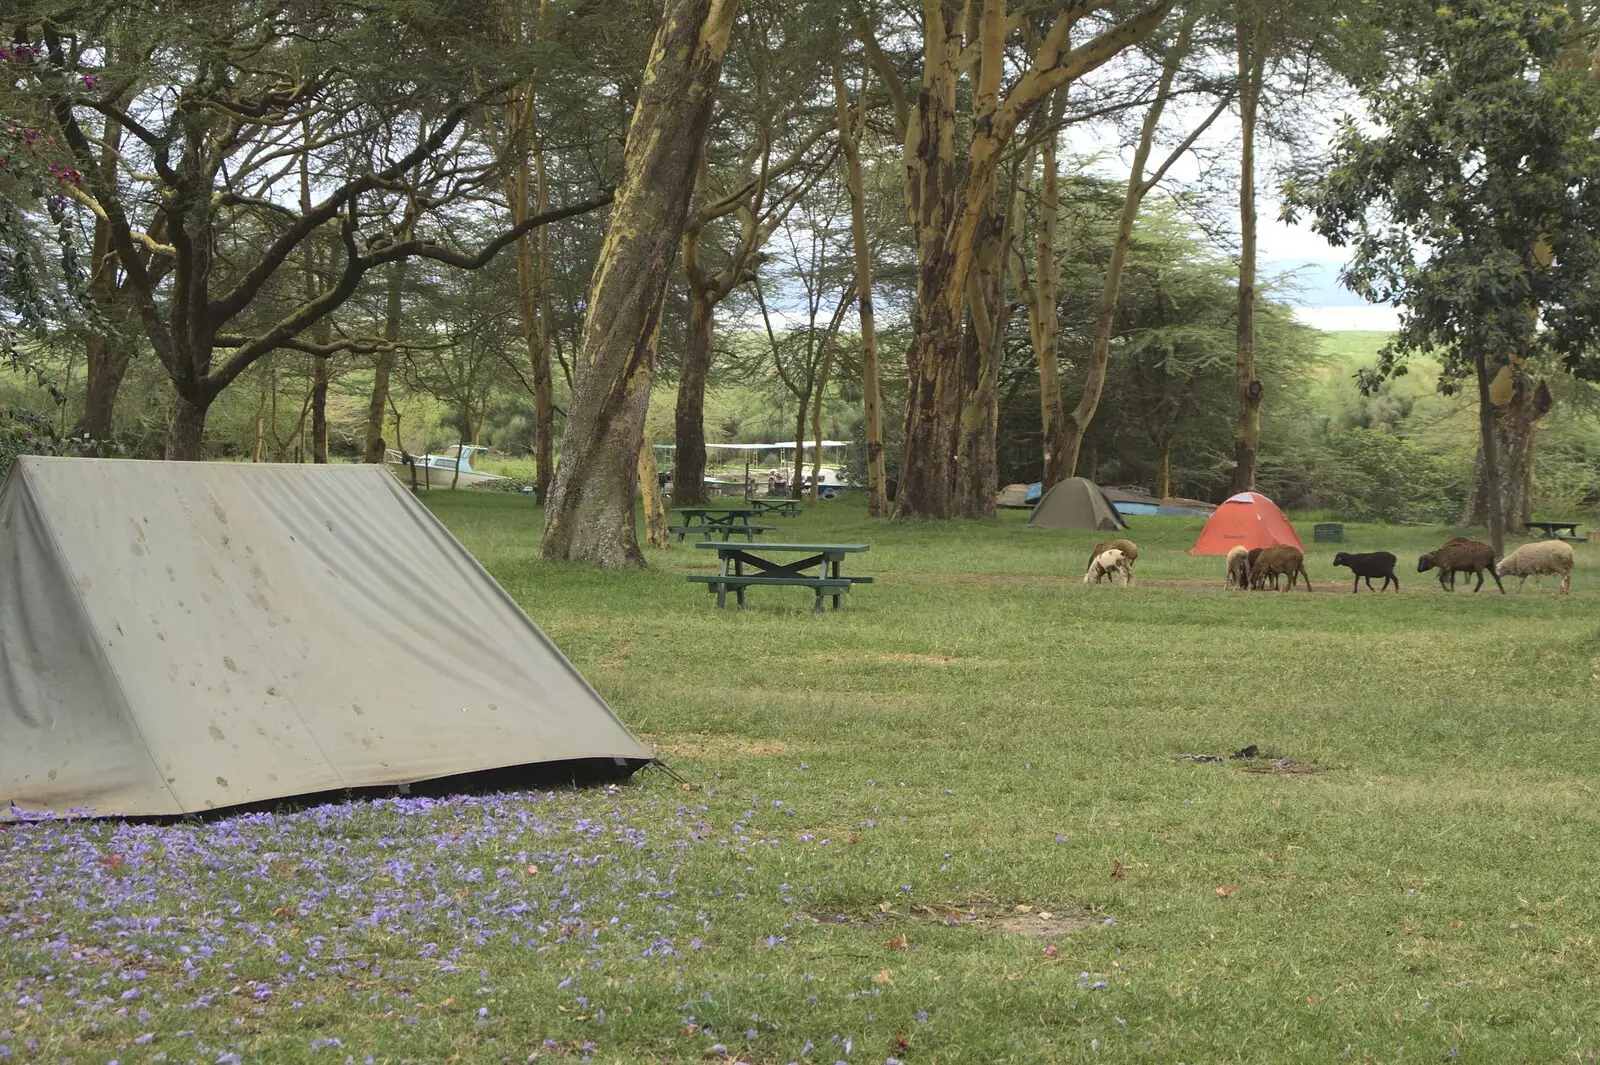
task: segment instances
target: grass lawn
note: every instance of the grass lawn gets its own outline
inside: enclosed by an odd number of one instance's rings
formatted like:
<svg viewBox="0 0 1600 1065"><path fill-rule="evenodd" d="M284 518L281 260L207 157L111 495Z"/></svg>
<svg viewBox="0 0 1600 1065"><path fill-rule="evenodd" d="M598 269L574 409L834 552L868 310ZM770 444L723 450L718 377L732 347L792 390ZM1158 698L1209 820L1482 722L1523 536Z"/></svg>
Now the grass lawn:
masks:
<svg viewBox="0 0 1600 1065"><path fill-rule="evenodd" d="M1594 547L1580 545L1574 595L1444 592L1413 560L1453 531L1351 526L1345 548L1401 554L1402 593L1353 595L1329 545L1310 545L1316 594L1225 593L1221 559L1188 557L1199 521L1136 518L1139 581L1131 588L1080 585L1093 533L1036 533L1013 512L992 523L876 525L843 501L780 522L773 540L871 543L849 566L878 579L819 617L802 589L752 588L747 611L723 610L681 574L712 569L713 554L676 544L641 575L546 564L535 558L540 516L528 498L437 493L428 502L690 789L653 770L617 789L350 804L181 825L45 824L0 833L0 1038L12 1061L611 1062L1068 1062L1590 1061L1600 1048L1600 766L1600 568ZM1271 772L1272 761L1182 762L1182 753L1228 753L1249 744L1318 772Z"/></svg>

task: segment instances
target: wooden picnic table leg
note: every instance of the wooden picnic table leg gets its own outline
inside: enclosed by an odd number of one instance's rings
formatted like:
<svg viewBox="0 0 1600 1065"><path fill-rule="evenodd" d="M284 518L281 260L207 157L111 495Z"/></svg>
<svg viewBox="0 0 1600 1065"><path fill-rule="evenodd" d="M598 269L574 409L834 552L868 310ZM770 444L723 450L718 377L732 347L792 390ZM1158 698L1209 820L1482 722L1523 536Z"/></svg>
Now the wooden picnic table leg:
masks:
<svg viewBox="0 0 1600 1065"><path fill-rule="evenodd" d="M836 557L832 560L831 571L832 577L836 579L840 577L841 570L842 556ZM841 594L836 591L833 596L833 609L838 610L841 605ZM828 568L825 565L824 570Z"/></svg>
<svg viewBox="0 0 1600 1065"><path fill-rule="evenodd" d="M744 585L740 584L736 589L736 596L738 608L742 610L745 605L745 595L746 589ZM736 576L743 576L743 562L742 558L735 556L734 563Z"/></svg>

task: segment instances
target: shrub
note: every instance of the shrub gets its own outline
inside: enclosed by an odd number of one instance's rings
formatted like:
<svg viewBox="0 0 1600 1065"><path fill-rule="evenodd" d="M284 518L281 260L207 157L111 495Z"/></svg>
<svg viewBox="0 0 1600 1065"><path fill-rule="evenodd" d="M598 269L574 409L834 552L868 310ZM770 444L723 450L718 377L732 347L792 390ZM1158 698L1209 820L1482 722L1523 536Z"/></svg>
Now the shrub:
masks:
<svg viewBox="0 0 1600 1065"><path fill-rule="evenodd" d="M1310 497L1311 506L1330 508L1350 519L1380 521L1449 521L1459 513L1468 488L1464 476L1448 461L1404 438L1368 429L1354 428L1327 435L1320 440Z"/></svg>

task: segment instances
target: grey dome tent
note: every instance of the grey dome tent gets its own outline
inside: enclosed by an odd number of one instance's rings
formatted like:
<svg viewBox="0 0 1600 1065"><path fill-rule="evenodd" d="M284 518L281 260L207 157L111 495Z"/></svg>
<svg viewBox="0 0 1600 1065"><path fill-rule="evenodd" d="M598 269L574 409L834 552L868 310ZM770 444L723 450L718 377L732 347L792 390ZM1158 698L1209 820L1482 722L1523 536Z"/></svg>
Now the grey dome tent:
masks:
<svg viewBox="0 0 1600 1065"><path fill-rule="evenodd" d="M1114 505L1101 488L1087 478L1075 477L1060 481L1044 495L1034 509L1028 523L1030 527L1050 529L1094 529L1109 531L1127 528L1126 522L1121 518Z"/></svg>
<svg viewBox="0 0 1600 1065"><path fill-rule="evenodd" d="M380 466L272 465L22 457L0 491L0 820L31 812L168 816L338 789L433 781L487 770L559 762L626 775L653 758L548 639L441 524Z"/></svg>

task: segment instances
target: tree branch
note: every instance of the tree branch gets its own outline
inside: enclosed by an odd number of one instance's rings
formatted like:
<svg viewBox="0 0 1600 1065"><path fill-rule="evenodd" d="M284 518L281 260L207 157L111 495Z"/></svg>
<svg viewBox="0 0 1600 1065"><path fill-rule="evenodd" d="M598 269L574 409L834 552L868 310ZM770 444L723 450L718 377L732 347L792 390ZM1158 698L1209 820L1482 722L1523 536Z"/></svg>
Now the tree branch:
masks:
<svg viewBox="0 0 1600 1065"><path fill-rule="evenodd" d="M528 232L541 226L600 209L612 203L613 193L608 191L598 197L575 205L532 216L494 238L475 254L468 255L449 248L422 240L410 240L378 249L370 256L362 260L366 268L411 257L433 259L464 270L476 270L488 264L497 252Z"/></svg>
<svg viewBox="0 0 1600 1065"><path fill-rule="evenodd" d="M1228 107L1232 101L1231 93L1220 98L1215 107L1165 159L1143 184L1141 190L1141 197L1155 188L1174 164L1181 158Z"/></svg>
<svg viewBox="0 0 1600 1065"><path fill-rule="evenodd" d="M907 95L898 73L879 46L869 25L864 20L858 24L857 35L863 47L867 60L878 75L889 95L898 130L903 135L909 121L910 107Z"/></svg>
<svg viewBox="0 0 1600 1065"><path fill-rule="evenodd" d="M305 212L263 252L262 257L229 293L210 302L207 312L210 323L217 327L229 321L244 309L305 238L318 228L338 216L346 204L362 193L394 180L439 149L467 114L469 107L464 105L449 113L441 125L418 143L401 159L380 171L366 173L346 183L332 193L320 204Z"/></svg>
<svg viewBox="0 0 1600 1065"><path fill-rule="evenodd" d="M226 363L207 379L208 386L219 391L262 356L275 349L287 347L307 350L291 340L346 302L355 291L364 274L378 265L412 257L430 258L467 270L482 268L501 249L535 227L593 211L611 202L612 195L609 191L602 196L583 203L534 216L496 237L472 256L420 240L406 241L380 249L374 254L364 257L354 241L360 220L355 193L348 194L340 234L346 257L344 268L336 284L281 319L264 334L241 341Z"/></svg>

